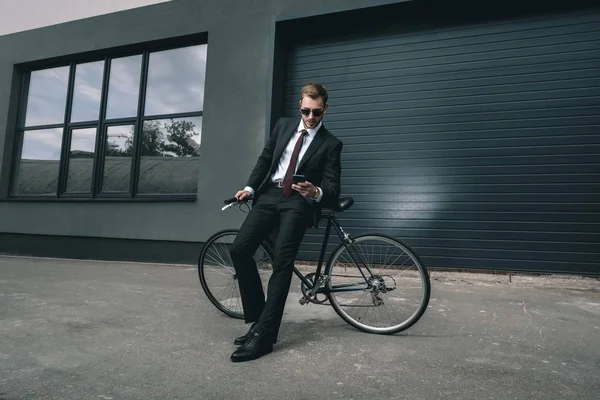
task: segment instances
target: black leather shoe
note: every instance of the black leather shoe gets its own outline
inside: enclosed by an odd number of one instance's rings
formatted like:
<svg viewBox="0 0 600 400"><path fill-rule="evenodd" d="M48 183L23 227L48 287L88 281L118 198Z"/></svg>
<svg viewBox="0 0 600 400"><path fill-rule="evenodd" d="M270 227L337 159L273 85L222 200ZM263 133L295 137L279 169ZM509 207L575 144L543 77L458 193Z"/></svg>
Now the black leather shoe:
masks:
<svg viewBox="0 0 600 400"><path fill-rule="evenodd" d="M251 325L251 326L249 330L245 335L235 338L234 342L234 346L235 345L239 346L244 344L250 337L255 331L257 322L256 322ZM273 341L272 339L272 344L278 343L276 339L274 339Z"/></svg>
<svg viewBox="0 0 600 400"><path fill-rule="evenodd" d="M239 347L231 356L231 361L236 362L241 362L253 360L272 352L273 348L272 340L271 340L264 334L253 332L244 344Z"/></svg>
<svg viewBox="0 0 600 400"><path fill-rule="evenodd" d="M239 346L244 344L250 337L254 332L257 324L255 321L251 326L249 330L245 335L235 338L234 343L234 345L238 345Z"/></svg>

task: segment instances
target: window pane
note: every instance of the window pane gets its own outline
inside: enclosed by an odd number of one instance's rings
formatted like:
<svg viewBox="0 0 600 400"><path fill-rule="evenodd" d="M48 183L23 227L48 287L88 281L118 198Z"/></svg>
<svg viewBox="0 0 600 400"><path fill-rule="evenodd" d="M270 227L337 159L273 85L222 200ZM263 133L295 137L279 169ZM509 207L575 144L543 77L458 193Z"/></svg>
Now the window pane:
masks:
<svg viewBox="0 0 600 400"><path fill-rule="evenodd" d="M198 176L198 160L201 136L202 116L176 119L145 121L143 126L142 147L140 166L140 175L138 189L138 193L196 193Z"/></svg>
<svg viewBox="0 0 600 400"><path fill-rule="evenodd" d="M154 53L150 54L149 63L148 79L145 108L145 115L169 114L194 111L199 111L203 110L206 55L207 45L199 45Z"/></svg>
<svg viewBox="0 0 600 400"><path fill-rule="evenodd" d="M74 193L91 193L91 187L93 167L95 154L96 128L88 128L84 129L73 129L69 157L68 176L67 181L67 192Z"/></svg>
<svg viewBox="0 0 600 400"><path fill-rule="evenodd" d="M69 66L31 72L27 101L25 125L30 126L44 125L64 123L66 98L69 74Z"/></svg>
<svg viewBox="0 0 600 400"><path fill-rule="evenodd" d="M107 119L116 118L135 117L137 114L142 55L113 59L111 63L108 94L108 100L106 116Z"/></svg>
<svg viewBox="0 0 600 400"><path fill-rule="evenodd" d="M105 150L105 157L102 187L102 192L129 192L130 177L132 157L132 152L134 125L128 125L126 126L110 126L107 130L107 140Z"/></svg>
<svg viewBox="0 0 600 400"><path fill-rule="evenodd" d="M56 194L57 182L59 170L59 165L63 128L29 131L24 132L18 180L18 194Z"/></svg>
<svg viewBox="0 0 600 400"><path fill-rule="evenodd" d="M104 65L104 61L76 65L73 99L73 104L71 112L71 122L77 122L98 120L100 106Z"/></svg>

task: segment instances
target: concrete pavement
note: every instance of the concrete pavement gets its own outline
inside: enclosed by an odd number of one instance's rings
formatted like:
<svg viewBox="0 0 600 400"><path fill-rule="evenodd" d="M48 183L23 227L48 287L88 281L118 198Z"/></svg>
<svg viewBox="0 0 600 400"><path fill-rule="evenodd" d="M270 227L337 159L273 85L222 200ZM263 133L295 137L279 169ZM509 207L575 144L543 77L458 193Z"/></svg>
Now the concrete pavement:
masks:
<svg viewBox="0 0 600 400"><path fill-rule="evenodd" d="M202 293L195 266L187 266L25 258L0 256L0 399L305 399L600 399L600 280L590 278L513 276L510 283L507 275L433 272L431 303L423 318L409 330L393 336L369 335L346 325L329 306L299 305L298 281L294 278L279 341L273 353L252 362L236 364L229 362L234 337L245 332L247 326L218 312Z"/></svg>

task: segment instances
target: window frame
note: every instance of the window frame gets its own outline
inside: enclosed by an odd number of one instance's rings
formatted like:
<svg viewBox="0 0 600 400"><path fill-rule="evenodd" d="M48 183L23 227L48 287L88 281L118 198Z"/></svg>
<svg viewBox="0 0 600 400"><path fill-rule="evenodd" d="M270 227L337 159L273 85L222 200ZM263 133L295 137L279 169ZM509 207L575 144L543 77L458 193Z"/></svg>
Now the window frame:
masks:
<svg viewBox="0 0 600 400"><path fill-rule="evenodd" d="M136 45L79 55L52 62L43 62L20 66L20 88L18 108L14 131L15 136L7 201L106 201L110 202L153 201L196 201L198 192L192 193L137 193L140 175L141 152L144 122L149 120L194 117L203 117L203 109L198 111L152 115L144 115L148 81L150 54L157 52L208 44L206 34L199 34L176 38L146 44ZM62 135L57 186L53 194L18 194L20 168L24 133L42 129L62 129ZM55 124L25 126L26 111L27 107L31 73L46 69L65 67L69 67L67 90L63 122ZM138 95L137 114L132 117L106 119L110 73L112 59L141 55L140 78ZM105 160L105 153L108 127L122 125L134 125L129 192L118 192L102 191L102 183ZM70 122L75 86L76 66L80 64L103 61L103 70L99 116L97 120L90 121ZM96 128L95 152L93 161L90 193L72 193L66 191L72 134L73 129Z"/></svg>

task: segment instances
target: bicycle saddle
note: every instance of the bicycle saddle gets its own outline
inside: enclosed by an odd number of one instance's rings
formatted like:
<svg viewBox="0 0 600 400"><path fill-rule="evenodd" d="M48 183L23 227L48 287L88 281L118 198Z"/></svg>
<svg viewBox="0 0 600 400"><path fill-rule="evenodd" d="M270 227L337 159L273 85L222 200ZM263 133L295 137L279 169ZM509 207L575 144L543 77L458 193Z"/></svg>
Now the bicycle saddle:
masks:
<svg viewBox="0 0 600 400"><path fill-rule="evenodd" d="M354 201L355 200L351 197L342 197L344 198L339 198L336 209L336 211L340 211L340 212L348 209L353 205Z"/></svg>

